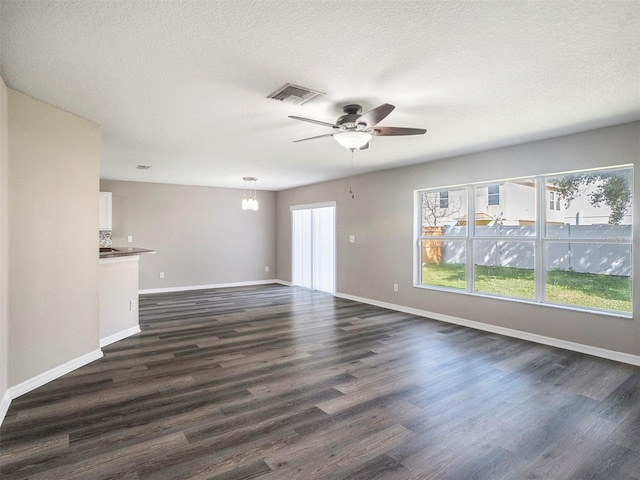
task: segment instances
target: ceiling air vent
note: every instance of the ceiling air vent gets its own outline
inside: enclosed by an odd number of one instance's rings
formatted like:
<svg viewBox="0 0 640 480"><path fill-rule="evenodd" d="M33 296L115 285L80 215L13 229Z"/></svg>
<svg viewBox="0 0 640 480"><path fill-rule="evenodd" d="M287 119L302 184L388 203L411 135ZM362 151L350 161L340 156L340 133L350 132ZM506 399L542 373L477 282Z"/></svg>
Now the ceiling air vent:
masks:
<svg viewBox="0 0 640 480"><path fill-rule="evenodd" d="M147 165L138 165L134 168L141 170L147 170L151 168L151 166Z"/></svg>
<svg viewBox="0 0 640 480"><path fill-rule="evenodd" d="M278 100L288 103L299 105L309 102L319 96L324 95L324 93L316 91L303 87L287 83L282 87L270 94L267 98Z"/></svg>

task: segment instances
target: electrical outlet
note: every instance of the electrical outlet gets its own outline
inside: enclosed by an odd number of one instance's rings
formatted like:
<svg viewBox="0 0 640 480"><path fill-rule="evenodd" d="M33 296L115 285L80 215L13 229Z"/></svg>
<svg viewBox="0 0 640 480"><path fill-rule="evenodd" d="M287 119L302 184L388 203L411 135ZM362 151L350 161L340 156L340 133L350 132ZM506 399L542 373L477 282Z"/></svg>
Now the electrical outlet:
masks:
<svg viewBox="0 0 640 480"><path fill-rule="evenodd" d="M160 279L164 278L164 272L160 272L159 274L159 278L162 278Z"/></svg>
<svg viewBox="0 0 640 480"><path fill-rule="evenodd" d="M269 272L269 266L265 266L265 272Z"/></svg>
<svg viewBox="0 0 640 480"><path fill-rule="evenodd" d="M398 292L399 288L398 284L396 283L394 283L393 286L393 290L394 292Z"/></svg>
<svg viewBox="0 0 640 480"><path fill-rule="evenodd" d="M127 239L128 243L132 243L133 241L133 236L128 236Z"/></svg>
<svg viewBox="0 0 640 480"><path fill-rule="evenodd" d="M130 300L130 304L129 307L130 311L131 311L135 310L136 306L136 302L132 300L131 302Z"/></svg>
<svg viewBox="0 0 640 480"><path fill-rule="evenodd" d="M350 235L349 238L349 243L355 243L355 235Z"/></svg>

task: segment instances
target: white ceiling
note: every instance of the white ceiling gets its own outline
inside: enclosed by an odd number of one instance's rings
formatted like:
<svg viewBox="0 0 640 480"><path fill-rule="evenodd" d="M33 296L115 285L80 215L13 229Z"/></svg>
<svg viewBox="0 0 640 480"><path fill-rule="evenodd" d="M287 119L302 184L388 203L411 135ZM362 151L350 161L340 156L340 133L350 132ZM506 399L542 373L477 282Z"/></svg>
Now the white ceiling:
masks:
<svg viewBox="0 0 640 480"><path fill-rule="evenodd" d="M640 119L640 1L567 1L376 0L370 1L275 0L183 1L44 1L0 0L1 75L8 86L102 125L103 132L101 177L109 179L204 185L242 188L242 176L258 176L258 189L275 190L349 176L349 152L329 137L295 144L293 140L332 132L327 127L288 119L289 114L334 122L346 103L359 103L367 110L386 102L397 107L380 125L427 128L423 136L373 138L369 150L355 152L355 172L379 170ZM265 98L287 82L327 93L302 107ZM135 170L137 164L152 165L148 171Z"/></svg>

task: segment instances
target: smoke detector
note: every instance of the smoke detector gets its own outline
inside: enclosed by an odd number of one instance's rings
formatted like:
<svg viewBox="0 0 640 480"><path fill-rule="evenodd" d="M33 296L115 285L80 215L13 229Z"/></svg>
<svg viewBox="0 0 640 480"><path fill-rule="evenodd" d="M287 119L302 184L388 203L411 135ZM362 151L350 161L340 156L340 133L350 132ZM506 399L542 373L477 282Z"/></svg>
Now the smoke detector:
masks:
<svg viewBox="0 0 640 480"><path fill-rule="evenodd" d="M324 93L317 91L308 88L287 83L285 85L266 97L268 98L281 101L292 104L301 105L310 101L324 94Z"/></svg>

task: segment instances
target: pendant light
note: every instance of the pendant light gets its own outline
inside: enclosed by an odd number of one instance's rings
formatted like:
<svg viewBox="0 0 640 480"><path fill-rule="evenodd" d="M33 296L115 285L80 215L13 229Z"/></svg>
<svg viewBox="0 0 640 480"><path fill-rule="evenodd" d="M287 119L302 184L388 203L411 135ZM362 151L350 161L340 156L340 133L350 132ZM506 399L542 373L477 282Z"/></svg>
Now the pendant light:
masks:
<svg viewBox="0 0 640 480"><path fill-rule="evenodd" d="M257 198L257 193L255 185L257 178L253 177L242 177L245 183L243 199L241 203L242 210L247 210L258 211L259 205Z"/></svg>

